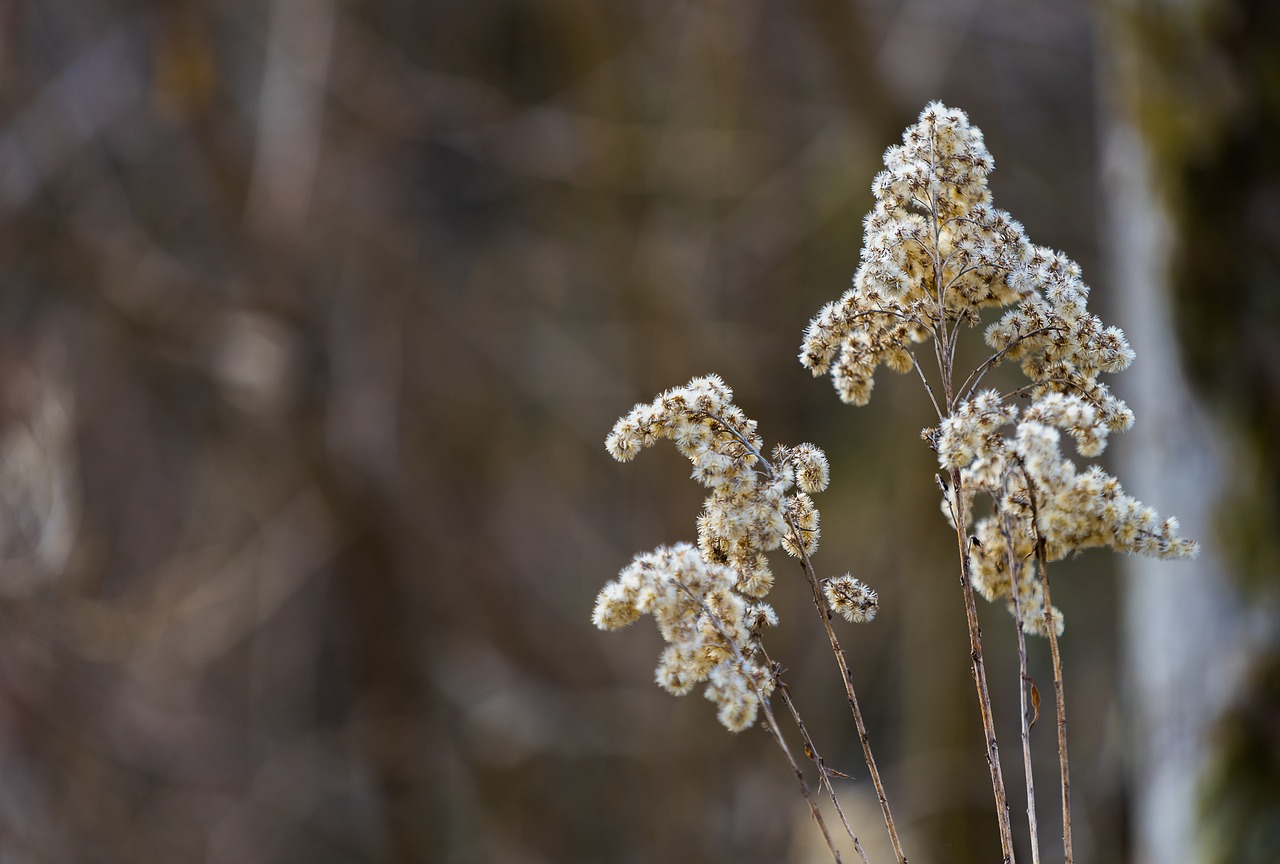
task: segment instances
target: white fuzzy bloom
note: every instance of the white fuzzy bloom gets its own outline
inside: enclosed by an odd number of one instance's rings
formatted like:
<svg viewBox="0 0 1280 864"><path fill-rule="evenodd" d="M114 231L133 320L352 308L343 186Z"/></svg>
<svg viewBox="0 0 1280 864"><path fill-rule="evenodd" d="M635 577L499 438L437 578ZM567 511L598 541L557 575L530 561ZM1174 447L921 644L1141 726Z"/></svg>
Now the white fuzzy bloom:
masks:
<svg viewBox="0 0 1280 864"><path fill-rule="evenodd" d="M706 698L718 705L717 717L726 728L734 733L754 725L760 700L773 691L772 679L759 667L744 669L732 663L721 663L710 671L708 685L705 691Z"/></svg>
<svg viewBox="0 0 1280 864"><path fill-rule="evenodd" d="M795 467L797 485L805 492L814 493L823 491L827 488L830 478L828 461L823 451L811 444L806 443L797 446L790 451L791 462Z"/></svg>
<svg viewBox="0 0 1280 864"><path fill-rule="evenodd" d="M767 603L752 604L748 609L747 618L749 629L753 635L757 635L767 627L775 627L778 623L778 618L775 610Z"/></svg>
<svg viewBox="0 0 1280 864"><path fill-rule="evenodd" d="M1016 406L1006 405L996 391L989 390L981 392L972 400L961 403L953 414L943 421L936 439L939 464L944 469L958 468L970 464L979 454L1002 448L1002 440L999 433L1000 428L1013 421L1017 413Z"/></svg>
<svg viewBox="0 0 1280 864"><path fill-rule="evenodd" d="M809 496L803 492L798 492L786 500L784 505L789 524L794 525L798 532L790 531L782 538L782 547L793 557L801 557L801 549L805 555L812 555L816 549L820 533L819 522L819 513Z"/></svg>
<svg viewBox="0 0 1280 864"><path fill-rule="evenodd" d="M1063 614L1055 607L1046 611L1042 590L1037 577L1032 534L1026 531L1013 531L1013 549L1007 548L996 517L987 517L978 521L973 532L974 542L970 548L971 577L976 591L990 602L1003 601L1013 614L1014 580L1009 568L1011 560L1017 575L1017 588L1023 631L1033 635L1048 635L1048 622L1052 622L1056 636L1063 633Z"/></svg>
<svg viewBox="0 0 1280 864"><path fill-rule="evenodd" d="M1075 435L1093 419L1089 405L1071 397L1052 393L1030 406L1013 428L1011 438L1003 439L996 457L980 453L961 472L967 486L966 512L972 512L975 493L986 492L991 498L997 515L977 520L972 530L971 567L974 588L990 601L1003 600L1012 608L1015 581L1010 571L1010 557L1019 573L1016 581L1024 628L1028 633L1047 634L1050 621L1056 633L1062 633L1063 619L1058 609L1046 610L1035 566L1036 538L1044 540L1046 561L1055 561L1092 547L1107 547L1115 551L1161 558L1191 558L1199 552L1197 544L1179 535L1177 519L1161 519L1156 511L1124 493L1119 481L1095 465L1082 472L1061 452L1059 426Z"/></svg>
<svg viewBox="0 0 1280 864"><path fill-rule="evenodd" d="M829 607L832 611L855 623L869 622L875 618L878 610L878 597L876 592L864 583L847 573L845 575L823 580L822 589Z"/></svg>
<svg viewBox="0 0 1280 864"><path fill-rule="evenodd" d="M1071 435L1075 439L1078 452L1084 456L1091 457L1099 455L1105 447L1110 430L1094 406L1079 395L1048 392L1036 401L1024 415L1026 421L1055 426Z"/></svg>
<svg viewBox="0 0 1280 864"><path fill-rule="evenodd" d="M901 373L912 370L911 345L927 340L943 321L976 323L981 308L1014 303L1020 295L1008 280L1030 249L1021 225L990 204L987 176L994 166L980 130L970 125L965 113L934 103L927 104L917 123L905 131L902 145L889 148L884 157L886 169L872 181L876 204L865 220L862 259L851 289L836 302L825 305L808 325L799 360L817 376L830 373L841 400L861 406L869 400L875 371L881 364Z"/></svg>

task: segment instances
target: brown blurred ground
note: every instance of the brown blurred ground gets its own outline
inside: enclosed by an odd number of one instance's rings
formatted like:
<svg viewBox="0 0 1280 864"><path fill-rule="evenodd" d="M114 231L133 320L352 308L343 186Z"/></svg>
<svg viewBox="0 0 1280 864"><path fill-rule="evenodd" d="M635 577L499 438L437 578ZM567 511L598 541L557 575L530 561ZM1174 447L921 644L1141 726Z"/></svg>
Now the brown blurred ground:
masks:
<svg viewBox="0 0 1280 864"><path fill-rule="evenodd" d="M846 409L794 360L804 324L853 274L878 156L931 97L968 110L996 156L995 201L1025 223L1033 241L1069 250L1107 306L1097 262L1096 23L1082 4L836 2L591 3L586 0L338 3L334 0L81 3L0 3L0 384L4 563L0 591L0 860L18 862L759 862L792 860L807 826L785 766L759 729L730 737L697 695L677 702L650 683L659 641L646 625L608 636L589 625L594 593L637 551L691 537L701 497L673 452L650 452L628 467L609 461L601 442L613 420L639 399L712 370L724 375L769 442L814 440L833 460L818 567L861 576L881 590L881 618L848 638L856 678L914 861L993 861L996 846L951 554L919 428L930 418L915 381L884 377L869 410ZM1067 612L1080 860L1125 860L1112 562L1098 554L1067 566L1053 597ZM827 759L866 783L833 672L792 569L779 560L777 648ZM992 669L1009 670L1012 634L1002 610L985 609ZM1053 740L1045 731L1041 821L1056 825ZM1013 673L993 685L1005 707L1017 703ZM1032 672L1047 693L1047 659L1037 655Z"/></svg>

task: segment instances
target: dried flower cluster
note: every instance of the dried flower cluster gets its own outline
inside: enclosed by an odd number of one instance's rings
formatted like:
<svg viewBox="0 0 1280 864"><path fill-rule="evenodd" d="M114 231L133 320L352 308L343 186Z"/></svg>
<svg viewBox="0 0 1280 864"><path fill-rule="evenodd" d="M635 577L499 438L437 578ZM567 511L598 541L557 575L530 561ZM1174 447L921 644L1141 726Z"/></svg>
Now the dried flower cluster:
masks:
<svg viewBox="0 0 1280 864"><path fill-rule="evenodd" d="M1080 457L1094 458L1135 420L1131 411L1098 377L1125 370L1135 357L1122 332L1089 313L1079 266L1062 254L1030 243L1021 224L993 206L986 179L995 166L980 131L960 112L932 102L885 157L885 169L874 180L875 207L865 220L865 240L853 287L817 313L805 332L799 360L816 376L830 374L840 399L859 406L869 401L878 367L918 373L937 412L938 423L922 433L938 457L943 511L956 533L972 666L1004 860L1013 861L1015 844L974 594L1008 604L1017 624L1023 755L1032 857L1040 860L1029 729L1039 711L1039 694L1028 673L1025 632L1047 635L1052 658L1062 796L1064 861L1073 860L1064 687L1057 637L1063 629L1062 614L1051 605L1047 563L1094 546L1164 558L1194 557L1198 546L1178 535L1178 525L1125 493L1117 480L1097 466L1081 469L1061 451L1062 433L1070 436ZM827 770L789 694L760 644L760 632L778 619L764 599L775 581L765 554L781 546L799 559L840 672L866 763L899 864L907 862L880 778L846 658L831 623L837 613L853 623L873 620L879 610L876 592L850 574L819 580L809 559L818 540L818 513L809 496L829 484L827 458L814 445L777 446L766 459L755 424L732 401L732 392L717 376L707 376L636 406L616 423L605 444L611 456L624 462L661 439L670 439L693 464L692 478L710 490L697 525L698 545L682 543L638 555L599 594L592 620L603 629L617 629L652 614L666 643L655 675L660 686L681 696L703 682L723 725L735 732L754 724L759 712L790 764L835 862L842 859L772 712L769 698L776 690L792 713L813 762L857 851L867 860L840 806ZM959 334L982 323L984 314L995 320L984 331L991 354L961 381L954 372ZM1010 390L978 389L987 373L1007 360L1018 364L1029 382ZM932 384L915 353L927 344L937 362Z"/></svg>
<svg viewBox="0 0 1280 864"><path fill-rule="evenodd" d="M1163 558L1189 558L1197 552L1196 544L1179 536L1177 519L1161 519L1155 511L1125 493L1117 480L1095 465L1081 472L1060 450L1060 429L1081 438L1084 431L1095 428L1096 411L1080 397L1049 394L1020 414L1016 407L1004 403L995 391L986 391L962 405L944 422L937 438L939 463L946 467L961 467L962 511L971 515L976 493L986 493L993 501L993 513L965 526L976 539L970 553L974 586L987 600L1004 599L1012 604L1015 583L1025 631L1046 635L1049 619L1058 634L1064 625L1059 610L1046 610L1033 566L1022 565L1035 557L1036 539L1043 540L1046 561L1055 561L1087 548L1103 546L1119 551ZM953 501L947 500L943 507L954 520ZM1080 452L1098 440L1087 435ZM1012 427L1011 438L1000 435L1002 427Z"/></svg>
<svg viewBox="0 0 1280 864"><path fill-rule="evenodd" d="M859 580L847 573L842 576L824 580L822 588L829 607L832 611L855 623L867 622L874 619L878 610L878 597L875 591Z"/></svg>
<svg viewBox="0 0 1280 864"><path fill-rule="evenodd" d="M826 304L808 325L799 359L817 376L830 372L841 400L861 406L869 402L875 369L882 364L900 373L912 370L914 363L909 346L937 335L938 321L977 323L981 307L1014 303L1019 295L1007 278L1019 261L1027 242L1021 225L991 205L986 179L994 164L977 129L970 126L964 114L933 103L926 107L920 122L906 130L903 145L892 147L885 154L886 169L872 183L877 204L864 221L865 236L861 262L852 287L838 301Z"/></svg>
<svg viewBox="0 0 1280 864"><path fill-rule="evenodd" d="M774 685L766 669L755 661L754 637L763 626L777 623L773 609L760 601L771 589L774 579L765 554L782 546L793 556L810 555L817 546L819 514L808 493L826 489L830 471L824 452L810 444L777 448L765 459L756 425L732 401L732 391L715 375L693 379L687 386L666 391L649 403L639 404L617 422L606 440L607 452L620 461L629 461L643 448L667 438L693 463L692 477L711 491L697 521L698 547L682 544L639 555L599 595L592 620L603 629L618 629L645 614L653 615L667 646L657 669L657 682L679 696L707 680L707 697L718 704L720 721L736 732L754 723L759 699L767 696Z"/></svg>
<svg viewBox="0 0 1280 864"><path fill-rule="evenodd" d="M767 696L773 689L772 677L765 666L753 661L752 635L764 626L776 624L776 613L765 603L750 604L734 588L735 577L728 566L705 561L693 545L682 543L637 555L615 580L608 583L598 597L592 621L602 629L618 629L634 622L643 614L652 614L664 640L669 643L662 653L655 675L658 684L675 695L684 695L704 680L708 682L706 697L717 704L720 722L734 732L750 726L755 720L759 697Z"/></svg>
<svg viewBox="0 0 1280 864"><path fill-rule="evenodd" d="M865 221L865 241L853 288L815 315L805 334L799 359L816 375L830 373L841 400L860 405L869 401L876 369L882 364L902 373L916 367L912 346L933 339L945 400L938 427L926 431L943 470L960 470L961 490L950 490L943 509L976 537L970 552L975 586L987 599L1013 602L1015 585L1026 631L1042 633L1063 627L1058 610L1046 610L1032 568L1023 566L1043 539L1048 561L1094 546L1167 558L1194 556L1196 544L1177 536L1177 520L1165 519L1124 493L1115 479L1096 467L1082 472L1059 451L1060 430L1072 437L1081 456L1098 456L1111 435L1132 426L1133 413L1097 376L1124 370L1135 356L1118 328L1105 326L1086 309L1088 291L1076 263L1052 250L1030 244L1020 224L992 205L986 178L994 166L981 134L962 112L932 102L885 157L886 168L873 182L876 205ZM959 325L977 325L988 306L1007 310L984 334L994 353L955 391L952 366ZM987 371L1005 360L1018 361L1031 383L1005 395L993 390L971 393ZM973 523L974 495L981 491L992 498L993 514ZM1024 411L1008 401L1016 395L1032 400Z"/></svg>

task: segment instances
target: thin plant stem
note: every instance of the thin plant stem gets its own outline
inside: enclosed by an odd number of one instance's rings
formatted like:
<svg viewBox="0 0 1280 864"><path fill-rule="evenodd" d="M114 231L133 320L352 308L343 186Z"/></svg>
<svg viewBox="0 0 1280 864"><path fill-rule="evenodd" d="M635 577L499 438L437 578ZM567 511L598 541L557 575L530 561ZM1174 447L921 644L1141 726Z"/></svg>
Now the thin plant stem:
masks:
<svg viewBox="0 0 1280 864"><path fill-rule="evenodd" d="M1001 767L994 718L983 658L981 631L978 619L965 532L964 487L959 469L951 469L951 506L957 534L959 555L961 559L961 583L969 635L971 668L975 683L983 726L986 758L989 764L1002 850L1002 861L1011 864L1015 861L1009 804Z"/></svg>
<svg viewBox="0 0 1280 864"><path fill-rule="evenodd" d="M1036 556L1046 615L1046 628L1049 640L1053 665L1062 801L1064 864L1073 864L1070 792L1070 778L1066 732L1065 695L1063 680L1063 670L1056 628L1052 620L1052 607L1045 542L1039 531L1035 489L1030 477L1024 469L1029 487Z"/></svg>
<svg viewBox="0 0 1280 864"><path fill-rule="evenodd" d="M970 568L971 564L965 529L966 524L964 483L959 468L950 470L951 489L947 499L956 533L961 564L961 584L969 636L971 669L975 684L983 727L986 759L989 767L1001 844L1003 864L1014 864L1015 856L1009 804L999 756L999 749L990 695L983 656L981 632ZM953 368L950 362L943 364L940 352L940 370L945 401L949 408L953 405ZM946 331L940 296L940 317L937 330ZM936 210L933 215L936 238L937 234ZM949 349L944 349L949 361L953 355Z"/></svg>
<svg viewBox="0 0 1280 864"><path fill-rule="evenodd" d="M843 860L831 836L816 800L809 789L802 770L788 747L767 699L760 698L761 710L771 734L787 760L799 784L801 792L809 807L811 815L819 829L835 864L842 864ZM867 862L864 854L863 861Z"/></svg>
<svg viewBox="0 0 1280 864"><path fill-rule="evenodd" d="M1072 829L1070 794L1070 777L1067 744L1063 668L1056 630L1051 621L1048 630L1053 666L1061 781L1063 825L1064 864L1073 864ZM1040 566L1041 584L1046 607L1051 609L1051 599L1043 539L1037 539L1037 555Z"/></svg>
<svg viewBox="0 0 1280 864"><path fill-rule="evenodd" d="M786 759L798 781L802 795L809 806L811 815L819 829L835 864L843 864L841 856L831 836L816 800L809 789L802 770L790 750L774 715L769 701L753 677L748 676L770 733ZM678 580L676 585L699 606L733 653L734 661L744 669L749 665L738 645L728 633L719 615L695 592ZM770 669L778 668L766 656L766 661L770 663ZM776 672L774 681L781 687L786 686L777 681ZM804 734L808 747L808 738L806 730ZM844 825L848 830L847 820Z"/></svg>
<svg viewBox="0 0 1280 864"><path fill-rule="evenodd" d="M965 532L965 498L963 480L958 467L950 471L951 491L948 502L955 527L961 566L961 584L970 643L971 668L977 693L985 740L985 754L989 767L1004 864L1014 864L1015 856L1009 804L999 757L999 748L983 656L981 635L971 574L971 565ZM953 371L959 321L949 330L940 256L941 228L936 200L931 193L928 210L934 237L933 262L937 307L935 339L944 399L949 411L954 407ZM935 167L936 149L931 130L930 149L931 168Z"/></svg>
<svg viewBox="0 0 1280 864"><path fill-rule="evenodd" d="M913 352L908 352L913 366L917 372L938 417L941 422L944 416L933 390Z"/></svg>
<svg viewBox="0 0 1280 864"><path fill-rule="evenodd" d="M864 758L879 801L889 837L899 864L907 864L907 859L903 851L896 825L893 819L885 789L872 752L870 739L856 695L846 656L831 624L830 615L823 598L820 584L812 564L802 542L797 542L801 566L812 591L814 603L829 641L843 681L847 699L863 751ZM803 537L796 524L788 517L788 525L798 541Z"/></svg>
<svg viewBox="0 0 1280 864"><path fill-rule="evenodd" d="M848 820L831 781L831 771L827 767L804 723L791 696L789 687L783 682L778 681L777 689L790 712L797 727L800 732L806 749L806 753L817 769L820 777L820 785L825 787L847 835L851 840L855 850L865 864L870 864L858 838ZM773 665L768 653L764 651L766 659Z"/></svg>
<svg viewBox="0 0 1280 864"><path fill-rule="evenodd" d="M870 740L853 685L851 672L845 655L830 621L830 615L824 604L820 584L811 561L805 549L804 532L792 517L786 516L787 526L793 535L803 571L812 591L815 608L820 617L839 668L869 773L873 781L889 835L899 864L907 864L882 781L871 749ZM749 452L757 456L764 471L771 476L778 470L755 447L731 426L714 414L707 414L743 444Z"/></svg>
<svg viewBox="0 0 1280 864"><path fill-rule="evenodd" d="M1040 852L1032 757L1030 743L1030 725L1028 699L1028 686L1031 680L1027 670L1027 652L1020 594L1018 588L1023 562L1016 558L1007 513L1001 519L1001 531L1004 542L1011 583L1011 594L1017 638L1019 665L1019 683L1021 726L1021 739L1025 778L1029 837L1033 864L1040 864Z"/></svg>
<svg viewBox="0 0 1280 864"><path fill-rule="evenodd" d="M1050 384L1060 385L1064 390L1071 390L1076 392L1085 400L1095 407L1101 407L1101 403L1098 398L1082 388L1079 384L1068 378L1049 378L1039 380L1015 389L1003 394L1003 398L1021 397L1033 393L1037 388Z"/></svg>
<svg viewBox="0 0 1280 864"><path fill-rule="evenodd" d="M971 372L958 389L963 392L962 401L969 399L987 372L1001 361L1004 355L1017 346L1028 339L1046 332L1058 332L1060 328L1053 326L1045 326L1030 331L1015 338L1006 346L993 354Z"/></svg>

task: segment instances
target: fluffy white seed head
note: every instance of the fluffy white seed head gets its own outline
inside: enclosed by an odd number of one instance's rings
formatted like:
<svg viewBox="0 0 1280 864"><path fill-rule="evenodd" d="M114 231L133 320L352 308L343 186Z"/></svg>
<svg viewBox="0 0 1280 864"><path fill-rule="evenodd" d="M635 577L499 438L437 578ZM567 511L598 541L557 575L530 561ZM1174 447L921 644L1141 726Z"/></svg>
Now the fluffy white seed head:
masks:
<svg viewBox="0 0 1280 864"><path fill-rule="evenodd" d="M842 615L846 620L856 623L868 622L874 619L878 610L878 597L876 592L864 583L847 573L845 575L824 580L822 584L823 593L832 612Z"/></svg>

